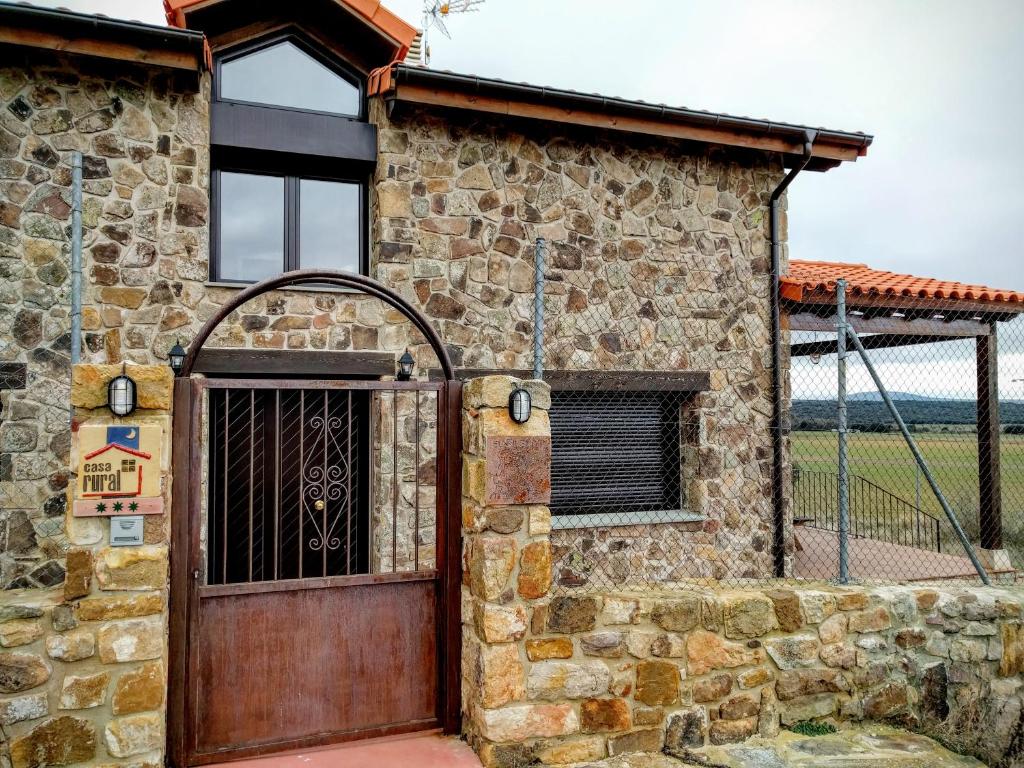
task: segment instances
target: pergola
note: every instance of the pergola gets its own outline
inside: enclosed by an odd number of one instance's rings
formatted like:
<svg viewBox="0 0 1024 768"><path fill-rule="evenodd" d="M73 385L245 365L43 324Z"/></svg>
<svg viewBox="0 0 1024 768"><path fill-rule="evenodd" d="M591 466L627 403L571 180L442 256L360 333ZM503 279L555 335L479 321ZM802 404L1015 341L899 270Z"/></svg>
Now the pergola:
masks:
<svg viewBox="0 0 1024 768"><path fill-rule="evenodd" d="M862 264L791 260L788 273L780 279L784 329L835 334L837 279L846 279L846 296L847 320L858 333L866 350L895 348L971 338L975 340L977 376L977 430L979 473L981 548L994 551L1003 548L999 446L1000 424L998 389L998 325L1024 314L1024 293L876 270ZM834 354L838 351L835 338L791 345L791 357Z"/></svg>

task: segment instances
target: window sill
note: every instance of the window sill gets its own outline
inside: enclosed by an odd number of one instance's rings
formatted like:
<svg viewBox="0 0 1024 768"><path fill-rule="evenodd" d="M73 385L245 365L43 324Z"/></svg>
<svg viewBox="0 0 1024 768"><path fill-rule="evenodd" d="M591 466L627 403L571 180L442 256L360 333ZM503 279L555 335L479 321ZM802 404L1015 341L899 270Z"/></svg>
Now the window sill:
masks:
<svg viewBox="0 0 1024 768"><path fill-rule="evenodd" d="M287 286L275 289L275 291L294 292L330 293L345 294L360 294L361 292L355 289L325 285L310 285L308 286ZM256 283L252 282L247 283L223 281L205 281L204 286L210 288L233 289L242 290L250 287Z"/></svg>
<svg viewBox="0 0 1024 768"><path fill-rule="evenodd" d="M565 530L620 527L638 525L682 523L700 523L707 519L705 515L681 510L617 513L600 513L581 515L552 515L551 530Z"/></svg>

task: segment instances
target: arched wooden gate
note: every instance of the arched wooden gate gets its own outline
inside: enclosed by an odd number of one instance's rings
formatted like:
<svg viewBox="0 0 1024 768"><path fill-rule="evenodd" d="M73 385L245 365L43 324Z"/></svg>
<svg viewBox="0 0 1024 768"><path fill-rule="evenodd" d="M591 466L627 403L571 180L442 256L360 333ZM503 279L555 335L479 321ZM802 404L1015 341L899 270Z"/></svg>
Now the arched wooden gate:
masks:
<svg viewBox="0 0 1024 768"><path fill-rule="evenodd" d="M201 328L174 387L171 629L168 751L175 766L198 765L323 744L437 728L453 733L459 729L460 433L460 388L443 342L424 316L398 295L366 277L334 271L300 269L243 289ZM200 377L191 375L202 346L222 320L248 301L271 290L309 284L332 284L370 296L401 312L426 339L440 362L442 381L322 380Z"/></svg>

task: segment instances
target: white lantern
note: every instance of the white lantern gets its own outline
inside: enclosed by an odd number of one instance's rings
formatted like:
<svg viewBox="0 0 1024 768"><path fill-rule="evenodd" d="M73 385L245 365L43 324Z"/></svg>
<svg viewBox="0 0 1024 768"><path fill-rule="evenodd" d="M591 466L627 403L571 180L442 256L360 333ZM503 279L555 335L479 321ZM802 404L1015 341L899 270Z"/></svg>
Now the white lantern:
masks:
<svg viewBox="0 0 1024 768"><path fill-rule="evenodd" d="M112 379L108 386L108 407L115 416L123 417L131 414L136 409L136 382L123 372L122 374Z"/></svg>
<svg viewBox="0 0 1024 768"><path fill-rule="evenodd" d="M532 400L530 393L521 387L517 387L509 396L509 414L512 421L518 424L526 423L529 419L531 414Z"/></svg>

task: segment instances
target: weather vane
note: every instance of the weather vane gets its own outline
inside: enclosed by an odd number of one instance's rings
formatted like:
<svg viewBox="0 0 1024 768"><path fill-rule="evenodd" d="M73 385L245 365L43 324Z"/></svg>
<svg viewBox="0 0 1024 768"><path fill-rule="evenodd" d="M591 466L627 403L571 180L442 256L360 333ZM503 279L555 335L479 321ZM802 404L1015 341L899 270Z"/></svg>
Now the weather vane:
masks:
<svg viewBox="0 0 1024 768"><path fill-rule="evenodd" d="M430 30L436 27L446 38L452 39L445 22L452 15L478 11L485 0L456 0L452 2L442 2L442 0L424 0L423 27L423 40L424 64L428 64L430 56L429 37Z"/></svg>

